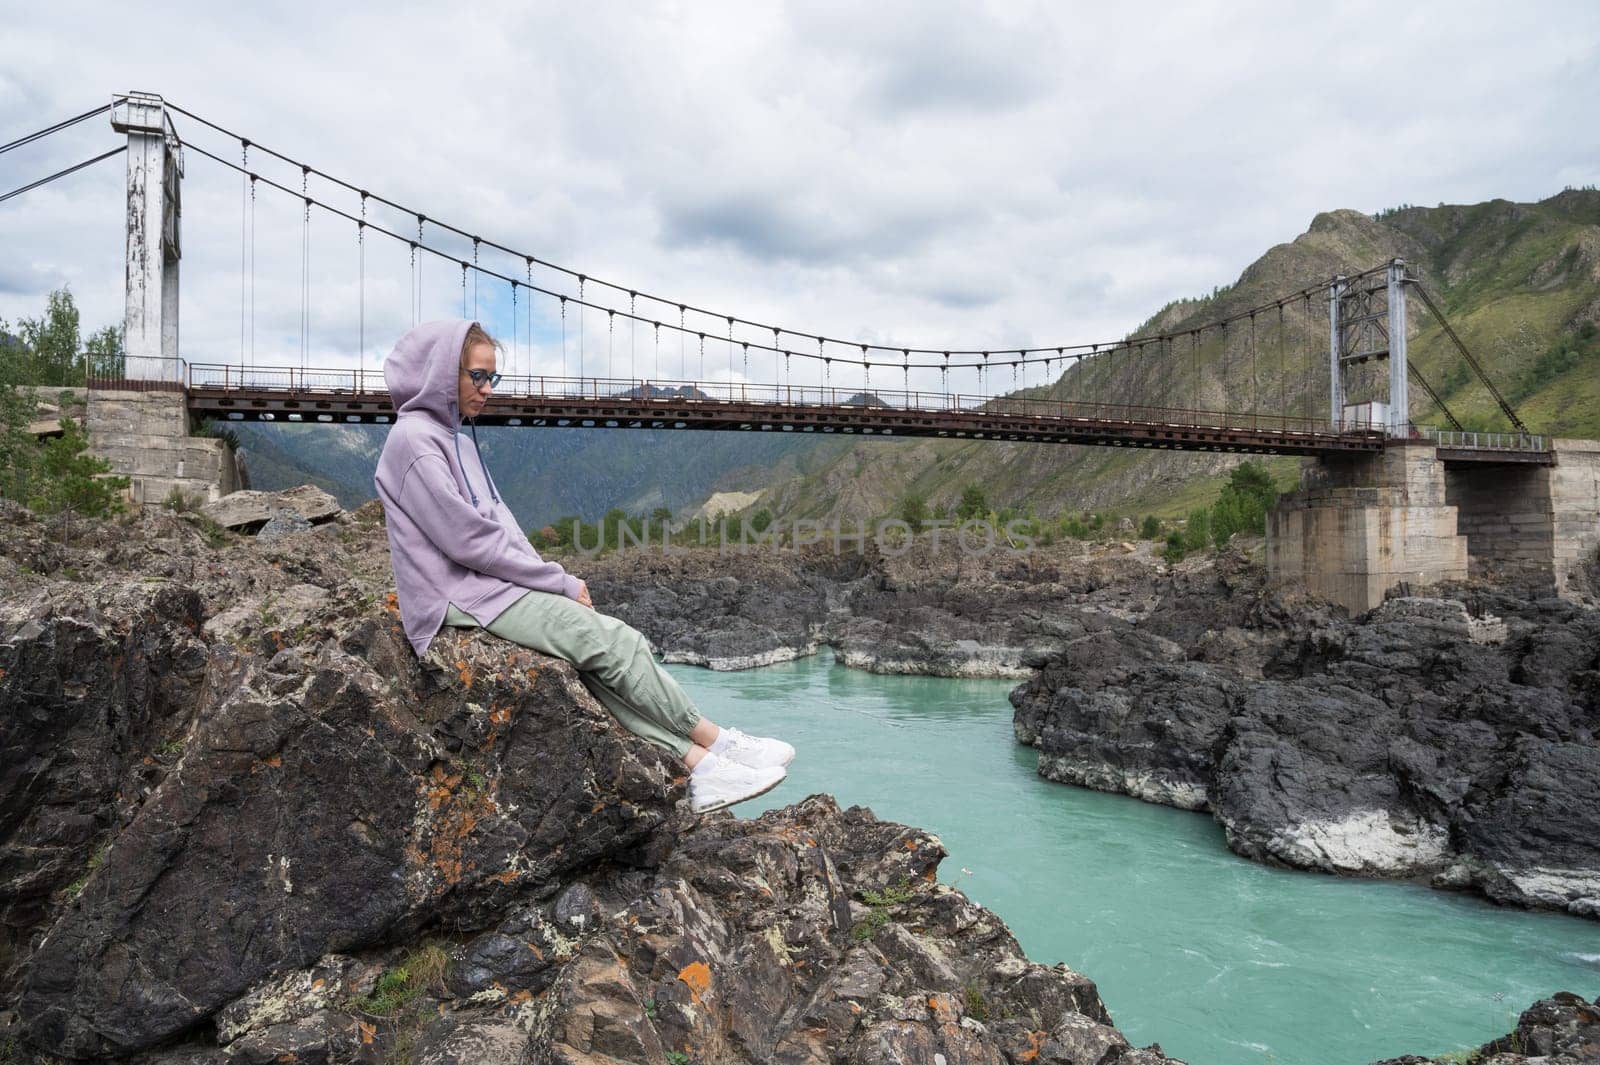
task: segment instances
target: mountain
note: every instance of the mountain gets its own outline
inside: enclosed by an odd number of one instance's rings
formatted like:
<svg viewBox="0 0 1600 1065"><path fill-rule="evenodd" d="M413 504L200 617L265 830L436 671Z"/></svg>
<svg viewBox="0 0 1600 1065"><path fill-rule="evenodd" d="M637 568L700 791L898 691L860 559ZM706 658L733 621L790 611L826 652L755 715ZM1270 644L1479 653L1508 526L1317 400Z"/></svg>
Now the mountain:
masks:
<svg viewBox="0 0 1600 1065"><path fill-rule="evenodd" d="M1273 247L1212 296L1170 303L1133 332L1132 337L1177 333L1241 313L1338 273L1351 274L1399 255L1432 292L1458 334L1534 432L1600 438L1600 191L1571 189L1532 205L1499 200L1471 206L1407 207L1371 216L1347 209L1323 213L1295 240ZM729 489L766 488L760 503L780 518L869 519L889 514L908 493L921 494L932 507L953 507L966 485L979 485L993 506L1032 506L1040 515L1083 509L1176 515L1215 499L1226 471L1241 459L1227 455L1135 451L1067 445L917 440L857 442L812 473L727 478ZM1046 387L1026 390L1030 398L1067 399L1327 417L1326 316L1321 294L1257 318L1253 337L1248 321L1207 331L1197 344L1185 339L1087 360ZM1467 429L1511 429L1487 391L1476 379L1440 327L1414 295L1407 301L1411 360ZM1412 415L1417 424L1447 426L1446 420L1419 390L1412 389ZM1266 462L1281 484L1296 479L1299 459L1277 457Z"/></svg>
<svg viewBox="0 0 1600 1065"><path fill-rule="evenodd" d="M573 514L594 521L614 506L638 515L662 506L676 512L699 504L733 474L743 480L760 477L763 471L782 470L804 475L846 442L805 440L792 434L712 433L608 429L543 429L487 427L478 430L479 444L496 484L525 528ZM388 426L229 422L242 448L252 488L272 490L309 482L325 488L348 509L376 496L372 479Z"/></svg>
<svg viewBox="0 0 1600 1065"><path fill-rule="evenodd" d="M869 519L889 513L911 492L937 507L953 507L965 487L976 483L994 506L1031 506L1042 515L1085 508L1120 514L1176 515L1211 501L1236 457L1202 453L1138 452L1066 445L920 440L807 439L795 434L675 433L601 429L546 431L484 429L479 436L498 483L521 520L531 525L573 513L592 520L614 506L635 513L696 506L714 491L752 491L778 518ZM1130 335L1176 334L1261 305L1338 273L1352 273L1400 255L1435 295L1457 332L1535 432L1600 438L1600 207L1600 191L1571 189L1534 204L1496 200L1471 206L1405 207L1370 215L1346 209L1319 214L1305 233L1268 251L1212 296L1171 302ZM1255 321L1208 331L1197 344L1183 339L1088 360L1027 396L1326 416L1326 320L1320 306L1296 302ZM370 481L385 428L235 424L256 487L275 488L310 480L327 488L349 507L373 495ZM1509 429L1493 401L1415 296L1409 304L1411 359L1466 428ZM1420 424L1448 424L1419 390L1413 390L1413 418ZM1295 479L1300 461L1278 457L1267 464L1283 484Z"/></svg>

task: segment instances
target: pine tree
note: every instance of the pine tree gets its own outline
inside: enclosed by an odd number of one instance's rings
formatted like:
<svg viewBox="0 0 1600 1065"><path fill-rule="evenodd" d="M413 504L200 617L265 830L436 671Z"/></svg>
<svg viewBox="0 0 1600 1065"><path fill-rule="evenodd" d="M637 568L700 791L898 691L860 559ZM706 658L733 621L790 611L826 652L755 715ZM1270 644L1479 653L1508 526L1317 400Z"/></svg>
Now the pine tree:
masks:
<svg viewBox="0 0 1600 1065"><path fill-rule="evenodd" d="M88 439L79 422L69 417L62 417L62 435L49 441L44 447L33 483L34 493L27 503L32 509L61 516L64 541L71 537L71 519L76 515L91 517L106 517L125 508L120 492L130 484L126 476L108 476L111 463L87 453Z"/></svg>

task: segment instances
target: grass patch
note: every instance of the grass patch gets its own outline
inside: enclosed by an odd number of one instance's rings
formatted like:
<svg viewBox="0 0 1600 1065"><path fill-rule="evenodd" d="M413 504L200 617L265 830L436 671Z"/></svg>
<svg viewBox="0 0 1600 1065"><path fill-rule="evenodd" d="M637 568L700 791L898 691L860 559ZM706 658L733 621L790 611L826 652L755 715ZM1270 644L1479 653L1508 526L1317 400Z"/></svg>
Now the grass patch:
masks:
<svg viewBox="0 0 1600 1065"><path fill-rule="evenodd" d="M980 988L974 983L968 983L964 989L964 996L967 1014L976 1020L981 1021L986 1020L989 1015L989 1009L987 1001Z"/></svg>
<svg viewBox="0 0 1600 1065"><path fill-rule="evenodd" d="M862 899L869 908L869 914L852 928L852 938L857 941L865 941L871 939L877 931L891 920L890 909L894 906L903 904L912 900L915 894L907 879L903 878L898 884L887 886L881 891L868 890L862 893Z"/></svg>
<svg viewBox="0 0 1600 1065"><path fill-rule="evenodd" d="M355 1004L364 1012L378 1016L392 1016L400 1012L427 989L442 982L449 969L449 954L439 943L430 942L420 945L380 976L372 992Z"/></svg>
<svg viewBox="0 0 1600 1065"><path fill-rule="evenodd" d="M69 885L66 890L69 898L76 898L81 892L90 877L103 863L110 847L110 841L107 841L98 848L90 858L82 875Z"/></svg>
<svg viewBox="0 0 1600 1065"><path fill-rule="evenodd" d="M228 541L227 532L218 522L206 515L196 512L179 512L182 519L186 521L199 532L209 547L219 549L226 545Z"/></svg>

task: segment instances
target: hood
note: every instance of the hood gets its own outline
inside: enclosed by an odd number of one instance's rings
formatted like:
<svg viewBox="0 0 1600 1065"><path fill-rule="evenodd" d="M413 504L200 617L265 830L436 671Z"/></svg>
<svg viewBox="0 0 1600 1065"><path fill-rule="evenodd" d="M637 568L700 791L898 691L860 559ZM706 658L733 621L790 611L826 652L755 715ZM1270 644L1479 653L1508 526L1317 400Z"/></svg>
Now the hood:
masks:
<svg viewBox="0 0 1600 1065"><path fill-rule="evenodd" d="M403 335L384 362L384 376L397 416L421 412L455 431L461 420L457 407L459 392L460 354L466 334L473 322L466 319L447 319L421 323Z"/></svg>

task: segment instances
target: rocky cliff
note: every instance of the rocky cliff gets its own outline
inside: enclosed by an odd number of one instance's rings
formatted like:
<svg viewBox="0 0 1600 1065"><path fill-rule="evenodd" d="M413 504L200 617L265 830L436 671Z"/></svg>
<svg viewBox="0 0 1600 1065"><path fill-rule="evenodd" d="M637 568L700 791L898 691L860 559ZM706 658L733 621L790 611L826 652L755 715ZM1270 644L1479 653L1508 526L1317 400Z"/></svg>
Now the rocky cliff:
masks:
<svg viewBox="0 0 1600 1065"><path fill-rule="evenodd" d="M419 662L398 627L379 513L336 514L320 524L274 519L249 538L226 533L203 517L155 512L94 527L68 547L23 510L0 508L0 997L0 1057L7 1061L132 1061L154 1065L289 1062L535 1063L746 1062L1134 1063L1168 1061L1157 1048L1133 1049L1115 1028L1088 977L1027 961L1002 921L934 877L944 851L936 837L815 796L752 821L687 815L682 765L619 729L567 666L476 632L446 632Z"/></svg>
<svg viewBox="0 0 1600 1065"><path fill-rule="evenodd" d="M1297 604L1261 584L1259 569L1237 556L1179 572L1148 614L1067 644L1040 673L1012 693L1017 739L1039 748L1039 773L1049 778L1214 814L1234 851L1256 860L1341 874L1426 878L1437 887L1475 889L1498 901L1600 917L1600 798L1592 786L1600 767L1600 611L1562 600L1535 599L1482 587L1445 589L1443 598L1394 598L1367 616L1351 619L1313 603Z"/></svg>

